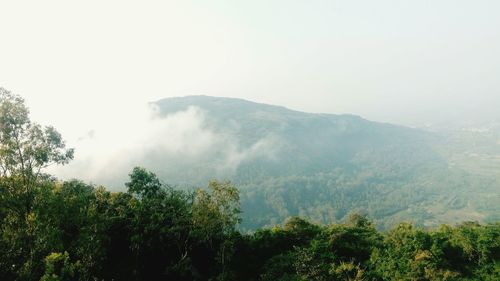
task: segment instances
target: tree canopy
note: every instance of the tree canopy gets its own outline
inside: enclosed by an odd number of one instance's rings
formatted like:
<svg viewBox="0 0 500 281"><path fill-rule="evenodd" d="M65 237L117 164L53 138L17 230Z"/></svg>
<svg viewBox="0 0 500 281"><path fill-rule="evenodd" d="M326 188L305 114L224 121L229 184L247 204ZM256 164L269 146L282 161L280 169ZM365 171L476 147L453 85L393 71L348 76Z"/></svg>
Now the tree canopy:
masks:
<svg viewBox="0 0 500 281"><path fill-rule="evenodd" d="M372 220L362 213L350 213L346 220L335 224L321 225L300 217L291 217L281 224L245 233L239 229L241 210L239 189L229 181L210 181L207 186L191 191L176 189L162 182L154 173L139 167L133 169L125 186L127 192L112 192L103 187L85 183L79 180L60 181L44 173L44 168L53 164L64 164L73 158L73 150L66 148L61 136L54 128L41 126L30 121L23 99L0 88L0 269L0 280L32 281L149 280L233 280L243 281L270 280L277 281L338 280L500 280L500 223L483 224L468 222L455 226L444 225L434 229L420 228L408 223L400 223L387 232L377 231Z"/></svg>

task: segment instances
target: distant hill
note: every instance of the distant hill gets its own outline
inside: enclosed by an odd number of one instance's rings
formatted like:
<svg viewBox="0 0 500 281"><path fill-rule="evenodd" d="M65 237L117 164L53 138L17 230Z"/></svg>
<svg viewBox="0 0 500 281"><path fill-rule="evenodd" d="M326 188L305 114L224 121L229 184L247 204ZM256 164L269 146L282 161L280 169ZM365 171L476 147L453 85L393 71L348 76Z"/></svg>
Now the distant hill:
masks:
<svg viewBox="0 0 500 281"><path fill-rule="evenodd" d="M230 175L232 179L242 183L253 182L257 179L265 179L293 175L312 175L318 173L330 172L338 168L354 170L362 166L399 165L399 169L411 169L428 167L430 164L445 167L447 162L432 150L430 143L434 136L426 132L395 125L371 122L354 115L313 114L290 110L283 107L256 103L238 99L198 96L187 96L189 97L164 99L156 102L163 117L195 107L201 110L205 117L205 126L215 132L233 140L237 145L239 151L252 151L260 157L246 157L235 169L235 173ZM259 150L259 146L264 147L263 151Z"/></svg>
<svg viewBox="0 0 500 281"><path fill-rule="evenodd" d="M441 135L421 130L388 124L372 122L353 115L314 114L295 111L283 107L256 103L239 99L202 96L189 96L163 99L154 103L158 108L161 118L168 118L181 112L196 111L203 120L199 126L221 140L209 143L208 151L214 150L199 157L177 159L175 163L164 163L170 158L157 152L150 154L144 164L167 182L175 184L202 185L210 178L230 179L240 187L243 207L243 228L252 229L256 227L281 223L287 217L297 215L306 216L317 222L326 223L342 220L348 213L354 211L367 213L382 228L404 219L425 226L432 226L444 222L452 223L467 220L489 221L497 216L500 203L497 180L492 177L477 176L460 169L454 169L442 149L444 142ZM200 133L200 138L207 138L204 133Z"/></svg>

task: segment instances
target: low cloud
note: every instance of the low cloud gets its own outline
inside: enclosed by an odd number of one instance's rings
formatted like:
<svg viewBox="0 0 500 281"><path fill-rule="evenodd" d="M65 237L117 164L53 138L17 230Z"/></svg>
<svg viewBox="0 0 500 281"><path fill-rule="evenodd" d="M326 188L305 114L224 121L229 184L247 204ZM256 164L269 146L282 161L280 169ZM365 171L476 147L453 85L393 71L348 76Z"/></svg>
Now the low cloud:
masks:
<svg viewBox="0 0 500 281"><path fill-rule="evenodd" d="M247 146L243 146L236 136L214 126L206 112L197 107L190 107L185 110L165 116L161 116L158 109L154 104L132 112L107 118L98 124L96 128L79 137L68 145L76 148L75 159L68 165L51 168L50 172L62 179L77 178L97 184L101 184L113 189L123 189L123 183L127 181L128 174L134 166L142 166L157 173L161 178L167 182L175 184L197 184L212 178L231 178L243 162L263 158L270 160L276 159L279 150L283 142L278 136L268 135Z"/></svg>

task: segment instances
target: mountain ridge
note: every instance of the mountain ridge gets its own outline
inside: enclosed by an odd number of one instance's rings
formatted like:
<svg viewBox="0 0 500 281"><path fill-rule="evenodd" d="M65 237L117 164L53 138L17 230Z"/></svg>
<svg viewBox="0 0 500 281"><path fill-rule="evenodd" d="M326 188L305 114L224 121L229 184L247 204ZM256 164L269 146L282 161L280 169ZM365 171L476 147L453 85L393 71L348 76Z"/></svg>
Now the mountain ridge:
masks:
<svg viewBox="0 0 500 281"><path fill-rule="evenodd" d="M485 157L496 150L490 148L495 141L494 136L486 136L473 154L462 150L477 142L474 133L467 133L466 138L397 125L370 121L356 115L300 112L285 107L252 102L241 99L197 95L162 99L150 104L156 113L153 119L145 119L144 128L128 128L126 133L140 132L145 135L136 135L124 148L116 149L109 160L100 162L101 167L89 166L93 161L80 161L72 167L79 174L90 169L98 172L90 180L122 190L128 174L134 166L141 166L157 174L162 181L178 187L190 189L206 185L208 180L230 180L239 187L243 213L241 229L249 230L281 223L291 216L303 216L315 222L327 224L342 221L351 212L366 213L382 230L402 221L410 221L420 226L430 227L445 223L456 223L466 220L485 222L496 221L500 212L500 177L492 164L495 158ZM482 156L479 164L474 155Z"/></svg>
<svg viewBox="0 0 500 281"><path fill-rule="evenodd" d="M163 178L177 183L187 178L199 178L198 185L211 178L227 178L240 186L243 207L243 228L251 229L280 223L290 216L301 215L322 223L327 223L341 220L351 211L367 212L382 228L400 220L410 219L421 225L434 225L439 223L432 206L442 206L449 196L468 202L464 197L467 189L460 180L450 179L450 186L442 187L441 178L461 173L450 171L447 160L434 148L439 136L433 133L399 125L370 121L356 115L346 114L310 113L293 110L285 107L253 102L242 99L197 95L162 99L154 103L158 107L160 115L165 118L193 107L203 111L207 128L236 141L236 151L243 151L245 155L256 154L238 162L230 174L213 174L221 162L215 160L224 149L212 155L215 159L205 158L204 162L180 169L176 173L164 174L161 169L153 169ZM259 151L254 148L270 137L274 137L275 142Z"/></svg>
<svg viewBox="0 0 500 281"><path fill-rule="evenodd" d="M183 105L185 110L188 106L199 105L200 102L210 102L212 103L217 102L219 103L224 101L232 103L226 103L225 106L230 105L232 106L244 104L250 105L271 110L272 109L299 115L308 115L330 117L341 117L357 119L382 124L415 129L404 125L370 120L356 114L350 113L344 113L340 114L320 112L310 112L299 110L289 108L285 106L253 101L241 98L204 95L185 95L187 96L182 96L162 98L149 103L163 107L170 103L179 103ZM180 108L176 109L180 111Z"/></svg>

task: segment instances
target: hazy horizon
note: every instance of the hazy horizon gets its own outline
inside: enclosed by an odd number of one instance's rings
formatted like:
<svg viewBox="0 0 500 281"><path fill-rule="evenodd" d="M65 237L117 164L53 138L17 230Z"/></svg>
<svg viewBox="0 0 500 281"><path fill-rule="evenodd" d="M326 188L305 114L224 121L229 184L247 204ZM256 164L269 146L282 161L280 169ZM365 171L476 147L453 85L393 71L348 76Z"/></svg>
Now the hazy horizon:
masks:
<svg viewBox="0 0 500 281"><path fill-rule="evenodd" d="M314 0L208 0L85 0L0 0L0 258L0 280L226 280L500 280L500 0Z"/></svg>
<svg viewBox="0 0 500 281"><path fill-rule="evenodd" d="M192 1L152 1L141 3L117 1L74 3L63 1L5 1L1 3L0 31L3 43L0 47L0 86L24 97L31 110L33 119L43 124L52 124L70 139L76 139L107 124L112 126L134 122L136 110L149 102L168 97L197 94L239 98L257 102L278 105L305 112L359 115L369 120L413 126L454 122L462 123L483 122L500 118L496 107L500 102L500 19L496 16L500 8L498 1L386 1L254 1L246 3L231 1L212 1L203 3Z"/></svg>

